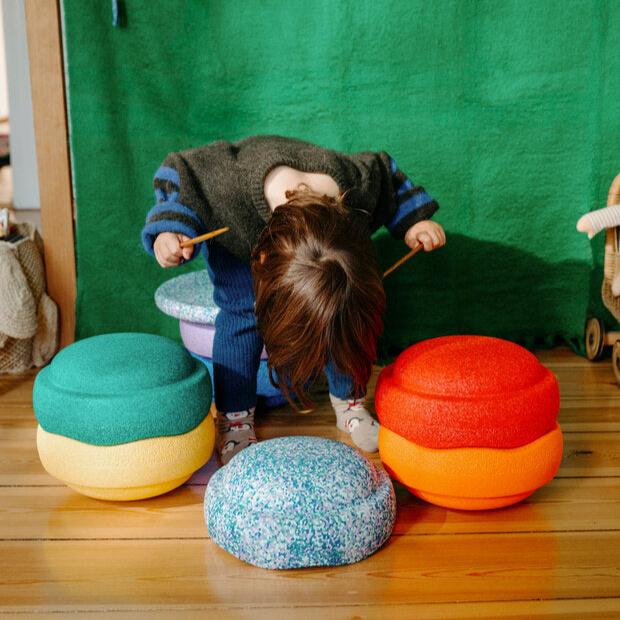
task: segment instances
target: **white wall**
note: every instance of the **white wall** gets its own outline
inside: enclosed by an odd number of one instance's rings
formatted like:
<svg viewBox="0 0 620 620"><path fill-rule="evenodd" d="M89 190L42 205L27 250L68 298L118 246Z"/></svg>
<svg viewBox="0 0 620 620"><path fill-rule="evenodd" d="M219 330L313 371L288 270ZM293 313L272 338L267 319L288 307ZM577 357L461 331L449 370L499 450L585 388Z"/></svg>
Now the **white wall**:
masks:
<svg viewBox="0 0 620 620"><path fill-rule="evenodd" d="M6 60L6 74L8 82L8 106L10 121L11 164L13 175L13 203L16 208L26 209L39 208L40 204L31 98L24 4L23 0L2 0L2 15Z"/></svg>
<svg viewBox="0 0 620 620"><path fill-rule="evenodd" d="M0 7L0 118L8 116L8 98L6 74L5 49L2 14L1 5Z"/></svg>

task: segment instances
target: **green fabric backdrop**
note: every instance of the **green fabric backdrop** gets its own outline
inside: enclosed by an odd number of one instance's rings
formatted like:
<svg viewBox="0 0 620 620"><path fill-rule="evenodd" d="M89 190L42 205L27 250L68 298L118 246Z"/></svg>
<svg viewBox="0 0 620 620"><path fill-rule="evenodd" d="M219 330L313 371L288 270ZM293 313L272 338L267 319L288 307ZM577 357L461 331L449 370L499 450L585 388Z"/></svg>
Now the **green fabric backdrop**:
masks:
<svg viewBox="0 0 620 620"><path fill-rule="evenodd" d="M295 136L341 150L387 150L416 182L423 184L442 206L435 218L447 229L448 246L429 255L418 255L386 280L389 307L381 349L383 361L418 339L459 332L491 334L542 347L564 339L580 350L583 327L589 308L601 312L599 291L603 250L602 234L591 243L575 231L575 220L585 211L604 206L608 185L620 168L620 45L620 2L611 0L451 1L330 1L124 0L121 28L112 27L110 0L65 0L63 5L74 185L77 204L78 337L119 330L138 330L178 337L177 323L154 308L153 293L162 281L205 263L164 271L142 251L139 235L146 211L154 203L150 179L167 152L197 146L219 138L234 139L261 132ZM408 249L382 230L375 237L382 265L389 265Z"/></svg>

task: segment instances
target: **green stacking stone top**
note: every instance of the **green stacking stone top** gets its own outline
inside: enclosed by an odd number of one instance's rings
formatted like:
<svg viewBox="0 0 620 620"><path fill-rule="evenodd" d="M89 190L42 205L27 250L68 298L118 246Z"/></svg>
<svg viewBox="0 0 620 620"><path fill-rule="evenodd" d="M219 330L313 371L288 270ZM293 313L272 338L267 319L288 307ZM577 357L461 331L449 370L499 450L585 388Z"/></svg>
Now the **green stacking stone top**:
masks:
<svg viewBox="0 0 620 620"><path fill-rule="evenodd" d="M115 333L92 337L77 342L60 351L48 366L39 373L35 382L33 394L33 407L38 421L46 431L96 445L115 445L147 438L183 434L193 429L208 415L212 394L210 377L204 365L190 355L183 346L167 338L150 334L136 333Z"/></svg>
<svg viewBox="0 0 620 620"><path fill-rule="evenodd" d="M75 343L59 352L50 366L50 379L57 385L72 391L83 393L94 391L98 394L121 394L137 390L175 384L184 379L194 371L195 365L191 356L187 355L185 349L173 341L156 335L137 333L115 333L86 339Z"/></svg>

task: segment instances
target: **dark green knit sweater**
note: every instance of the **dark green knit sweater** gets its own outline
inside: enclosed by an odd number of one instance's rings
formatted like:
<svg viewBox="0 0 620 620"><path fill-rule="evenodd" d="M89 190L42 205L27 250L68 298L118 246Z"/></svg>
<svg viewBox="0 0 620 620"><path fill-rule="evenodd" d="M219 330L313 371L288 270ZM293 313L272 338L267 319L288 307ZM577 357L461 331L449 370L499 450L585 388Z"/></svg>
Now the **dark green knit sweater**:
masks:
<svg viewBox="0 0 620 620"><path fill-rule="evenodd" d="M349 190L344 204L367 219L370 234L385 224L395 237L403 238L408 228L416 222L431 217L439 206L418 186L414 186L399 170L386 152L364 152L345 154L301 140L278 136L258 135L235 142L217 141L202 147L173 153L167 156L155 176L154 182L158 203L149 213L143 233L143 243L150 253L157 234L166 231L183 233L191 237L225 226L231 230L217 238L218 243L243 260L249 260L251 251L271 215L264 193L264 180L270 170L279 165L286 165L302 171L328 174L336 181L341 192Z"/></svg>

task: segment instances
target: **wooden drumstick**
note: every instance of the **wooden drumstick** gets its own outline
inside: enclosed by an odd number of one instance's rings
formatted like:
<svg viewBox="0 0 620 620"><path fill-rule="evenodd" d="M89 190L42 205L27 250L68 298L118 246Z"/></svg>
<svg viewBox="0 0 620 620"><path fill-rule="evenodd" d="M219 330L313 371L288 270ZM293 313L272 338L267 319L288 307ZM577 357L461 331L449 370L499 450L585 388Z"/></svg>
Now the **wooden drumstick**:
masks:
<svg viewBox="0 0 620 620"><path fill-rule="evenodd" d="M198 243L229 231L229 227L225 227L218 229L194 238L185 241L180 244L180 248L190 247Z"/></svg>
<svg viewBox="0 0 620 620"><path fill-rule="evenodd" d="M423 248L423 244L420 243L415 247L408 253L401 258L384 272L383 277L384 278L405 262L413 256Z"/></svg>

